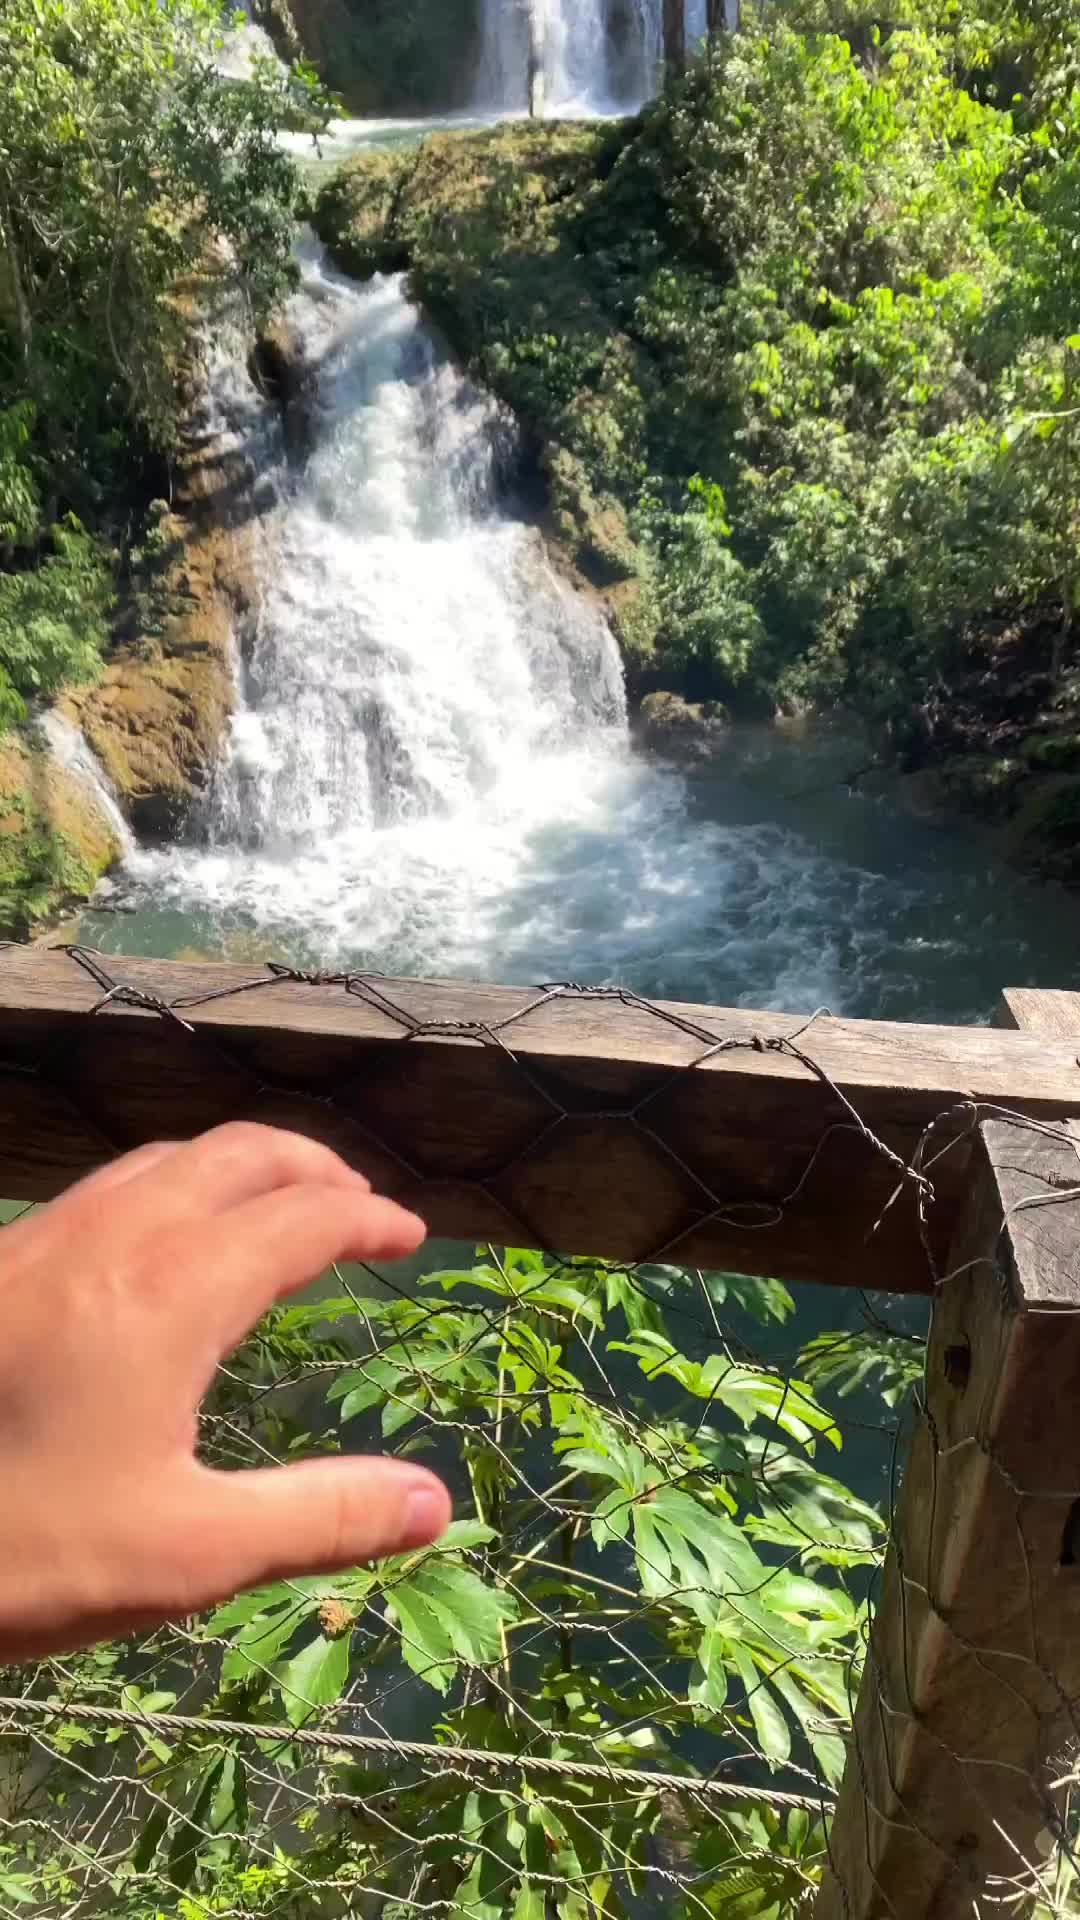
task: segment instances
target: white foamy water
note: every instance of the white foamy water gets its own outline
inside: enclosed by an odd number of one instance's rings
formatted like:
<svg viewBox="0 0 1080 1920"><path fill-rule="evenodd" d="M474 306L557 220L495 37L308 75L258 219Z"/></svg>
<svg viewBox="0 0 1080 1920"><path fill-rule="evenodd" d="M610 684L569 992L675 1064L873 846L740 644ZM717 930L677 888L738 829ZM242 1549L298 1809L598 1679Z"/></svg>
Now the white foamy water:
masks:
<svg viewBox="0 0 1080 1920"><path fill-rule="evenodd" d="M217 70L227 79L244 80L251 76L255 62L260 59L269 59L279 64L277 51L269 34L263 28L252 21L247 7L238 4L232 10L243 14L244 18L238 26L229 28L223 37L223 44L216 61Z"/></svg>
<svg viewBox="0 0 1080 1920"><path fill-rule="evenodd" d="M659 77L662 42L662 0L633 0L617 8L614 0L481 0L481 46L474 95L478 108L516 113L528 108L531 58L537 58L542 75L543 111L547 117L610 113L635 108L655 92ZM691 6L703 9L705 0L691 0Z"/></svg>
<svg viewBox="0 0 1080 1920"><path fill-rule="evenodd" d="M128 855L135 852L135 844L131 830L102 767L81 733L55 709L47 709L36 716L35 724L53 759L79 780L86 794L87 805L95 809L112 832L118 846Z"/></svg>

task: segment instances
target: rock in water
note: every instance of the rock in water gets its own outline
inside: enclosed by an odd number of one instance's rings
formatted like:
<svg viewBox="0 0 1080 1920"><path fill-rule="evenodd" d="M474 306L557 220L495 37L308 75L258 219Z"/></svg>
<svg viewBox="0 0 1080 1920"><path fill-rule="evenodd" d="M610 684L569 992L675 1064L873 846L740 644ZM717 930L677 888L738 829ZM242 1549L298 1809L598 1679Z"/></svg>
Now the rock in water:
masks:
<svg viewBox="0 0 1080 1920"><path fill-rule="evenodd" d="M635 723L635 733L647 750L671 759L683 761L702 761L713 757L726 742L730 729L730 718L722 704L716 702L692 703L674 692L655 692L642 701Z"/></svg>

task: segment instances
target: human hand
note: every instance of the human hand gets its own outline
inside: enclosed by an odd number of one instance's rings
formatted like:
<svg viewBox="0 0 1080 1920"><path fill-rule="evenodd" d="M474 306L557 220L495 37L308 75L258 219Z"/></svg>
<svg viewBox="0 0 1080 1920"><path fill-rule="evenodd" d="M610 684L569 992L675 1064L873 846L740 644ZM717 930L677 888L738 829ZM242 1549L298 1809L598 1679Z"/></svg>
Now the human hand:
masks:
<svg viewBox="0 0 1080 1920"><path fill-rule="evenodd" d="M384 1459L329 1459L262 1471L216 1472L195 1459L198 1406L221 1359L241 1342L263 1311L341 1259L395 1259L416 1250L426 1234L421 1220L382 1197L329 1150L296 1135L234 1123L189 1144L147 1146L88 1178L46 1209L0 1232L0 1662L35 1657L158 1626L265 1582L306 1572L334 1571L436 1541L450 1520L450 1498L438 1480L416 1465Z"/></svg>

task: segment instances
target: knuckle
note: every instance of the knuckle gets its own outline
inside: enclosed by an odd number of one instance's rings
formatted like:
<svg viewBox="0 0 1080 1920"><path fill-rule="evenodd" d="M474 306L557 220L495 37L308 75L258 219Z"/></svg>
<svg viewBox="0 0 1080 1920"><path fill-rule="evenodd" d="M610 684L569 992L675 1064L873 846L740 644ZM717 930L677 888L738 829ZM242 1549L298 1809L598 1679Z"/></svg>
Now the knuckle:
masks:
<svg viewBox="0 0 1080 1920"><path fill-rule="evenodd" d="M258 1122L241 1120L227 1122L204 1136L204 1144L211 1145L219 1150L239 1155L252 1152L263 1152L274 1138L274 1130Z"/></svg>

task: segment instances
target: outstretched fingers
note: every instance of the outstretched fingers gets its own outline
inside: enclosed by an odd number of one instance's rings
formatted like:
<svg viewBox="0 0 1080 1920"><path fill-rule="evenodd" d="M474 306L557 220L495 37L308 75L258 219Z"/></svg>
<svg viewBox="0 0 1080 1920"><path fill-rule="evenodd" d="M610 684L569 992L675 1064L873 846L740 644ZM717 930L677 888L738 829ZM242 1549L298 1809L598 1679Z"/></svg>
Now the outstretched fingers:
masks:
<svg viewBox="0 0 1080 1920"><path fill-rule="evenodd" d="M199 1592L189 1598L194 1609L210 1605L236 1591L307 1573L333 1573L436 1543L451 1522L451 1502L447 1490L431 1473L410 1463L375 1457L313 1461L277 1469L220 1473L200 1468L189 1535L198 1545Z"/></svg>

